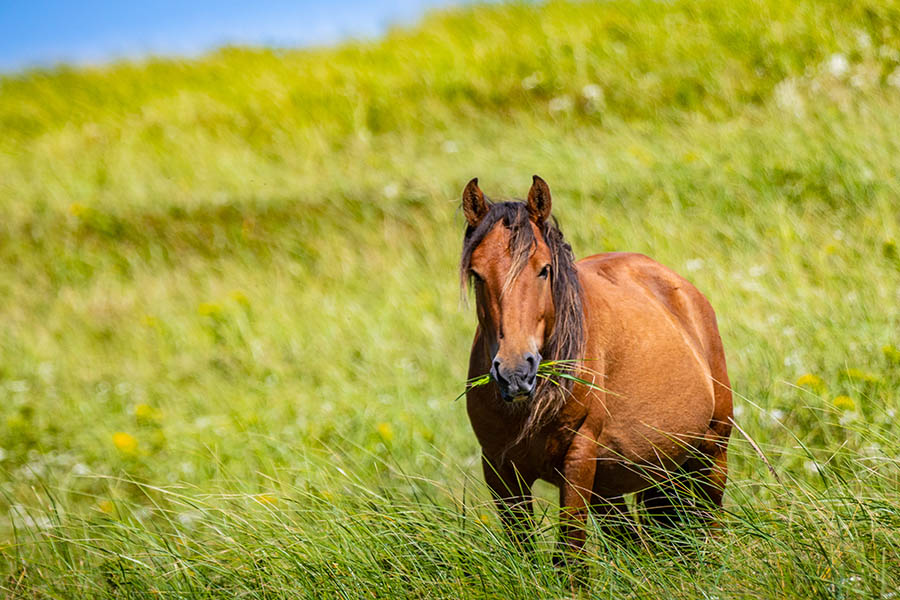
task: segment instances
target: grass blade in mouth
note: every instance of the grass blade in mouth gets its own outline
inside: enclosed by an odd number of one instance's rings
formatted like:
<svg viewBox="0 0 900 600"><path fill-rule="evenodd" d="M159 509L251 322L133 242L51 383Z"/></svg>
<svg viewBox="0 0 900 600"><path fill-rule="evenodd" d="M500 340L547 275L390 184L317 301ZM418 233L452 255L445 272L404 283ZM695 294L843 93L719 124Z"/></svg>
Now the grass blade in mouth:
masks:
<svg viewBox="0 0 900 600"><path fill-rule="evenodd" d="M564 371L566 370L575 371L578 364L593 359L561 359L542 361L537 370L536 376L548 380L557 385L560 384L553 378L559 378L566 379L599 391L609 392L607 390L591 382ZM458 400L462 397L471 389L489 384L492 378L489 373L467 380L465 390L454 399ZM582 365L579 369L593 373L593 372Z"/></svg>

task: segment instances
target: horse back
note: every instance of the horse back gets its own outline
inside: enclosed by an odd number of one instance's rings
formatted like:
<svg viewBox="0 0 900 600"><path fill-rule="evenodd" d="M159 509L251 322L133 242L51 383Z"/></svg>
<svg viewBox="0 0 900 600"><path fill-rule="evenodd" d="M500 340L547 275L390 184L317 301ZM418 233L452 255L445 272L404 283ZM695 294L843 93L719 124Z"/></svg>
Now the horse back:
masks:
<svg viewBox="0 0 900 600"><path fill-rule="evenodd" d="M579 270L594 273L613 285L629 286L633 290L640 289L673 316L709 362L723 353L714 310L706 297L690 282L669 268L642 254L634 253L612 252L590 256L578 261ZM632 293L634 300L639 301L642 294Z"/></svg>

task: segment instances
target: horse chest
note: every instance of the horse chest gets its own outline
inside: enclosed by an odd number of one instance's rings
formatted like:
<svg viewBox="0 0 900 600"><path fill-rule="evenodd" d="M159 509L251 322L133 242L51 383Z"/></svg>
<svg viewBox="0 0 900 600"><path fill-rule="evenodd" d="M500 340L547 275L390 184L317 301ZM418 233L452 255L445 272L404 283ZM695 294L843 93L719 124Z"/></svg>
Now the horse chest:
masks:
<svg viewBox="0 0 900 600"><path fill-rule="evenodd" d="M497 463L503 462L514 465L518 471L530 478L538 478L553 482L558 478L558 474L583 416L565 411L535 432L520 441L516 441L527 419L527 413L497 402L476 402L468 402L468 411L473 430L486 457Z"/></svg>

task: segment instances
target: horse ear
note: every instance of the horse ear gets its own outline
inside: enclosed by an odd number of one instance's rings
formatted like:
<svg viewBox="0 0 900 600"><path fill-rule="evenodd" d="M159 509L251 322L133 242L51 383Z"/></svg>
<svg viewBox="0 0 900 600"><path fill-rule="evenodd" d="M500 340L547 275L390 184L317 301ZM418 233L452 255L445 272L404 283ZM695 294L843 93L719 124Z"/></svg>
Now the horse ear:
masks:
<svg viewBox="0 0 900 600"><path fill-rule="evenodd" d="M551 208L551 196L549 187L545 181L537 175L533 175L533 183L529 191L527 199L527 205L530 216L532 220L539 224L546 220L550 216Z"/></svg>
<svg viewBox="0 0 900 600"><path fill-rule="evenodd" d="M488 206L484 196L478 185L478 179L474 178L466 185L462 195L462 206L465 217L469 225L473 227L477 226L488 212Z"/></svg>

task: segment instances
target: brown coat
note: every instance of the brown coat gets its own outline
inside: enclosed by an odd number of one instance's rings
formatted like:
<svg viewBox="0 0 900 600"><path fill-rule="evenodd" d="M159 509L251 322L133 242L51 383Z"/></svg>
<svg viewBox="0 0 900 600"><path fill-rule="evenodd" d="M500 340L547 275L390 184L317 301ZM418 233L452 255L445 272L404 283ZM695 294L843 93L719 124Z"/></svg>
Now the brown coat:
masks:
<svg viewBox="0 0 900 600"><path fill-rule="evenodd" d="M727 468L726 450L731 428L732 402L723 349L711 304L693 285L669 269L641 254L611 253L588 257L571 265L577 275L582 323L581 356L547 357L580 359L577 376L593 384L576 383L562 394L542 421L532 415L541 398L513 401L501 395L501 383L471 388L467 394L467 411L483 452L485 477L499 503L504 520L522 534L531 511L530 488L537 478L559 486L564 543L577 550L583 542L587 506L604 513L623 512L620 496L637 491L650 516L670 524L681 509L673 499L682 496L683 504L697 505L697 497L714 507L721 504ZM527 366L513 364L530 350L540 355L557 321L552 284L545 290L537 274L545 263L556 265L544 240L549 214L549 188L536 176L527 207L534 240L518 273L508 277L516 259L512 237L518 234L503 222L496 222L471 251L468 267L480 285L476 286L479 320L470 358L469 375L474 378L490 371L517 373L527 380ZM467 188L463 203L467 216L482 211L480 220L469 221L471 234L495 205L471 206L480 193ZM686 498L670 481L676 472L692 474L697 485L696 498ZM534 206L535 186L545 205L543 213Z"/></svg>

